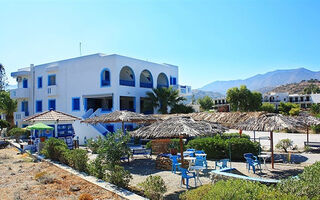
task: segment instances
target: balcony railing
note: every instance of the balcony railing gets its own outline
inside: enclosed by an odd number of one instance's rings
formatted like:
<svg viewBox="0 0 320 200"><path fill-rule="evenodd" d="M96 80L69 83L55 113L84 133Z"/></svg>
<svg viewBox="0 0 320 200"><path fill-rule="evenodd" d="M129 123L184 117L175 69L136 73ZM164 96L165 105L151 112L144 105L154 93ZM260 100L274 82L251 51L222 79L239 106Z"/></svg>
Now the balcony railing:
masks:
<svg viewBox="0 0 320 200"><path fill-rule="evenodd" d="M48 86L47 90L47 94L50 96L53 96L57 95L57 86L55 85L51 85L53 86Z"/></svg>
<svg viewBox="0 0 320 200"><path fill-rule="evenodd" d="M120 80L120 85L129 86L130 86L134 87L135 85L135 81L124 80Z"/></svg>
<svg viewBox="0 0 320 200"><path fill-rule="evenodd" d="M152 88L153 86L153 84L152 83L148 83L140 82L140 87L147 88Z"/></svg>
<svg viewBox="0 0 320 200"><path fill-rule="evenodd" d="M28 93L28 88L19 88L11 90L10 89L10 94L11 98L15 99L20 98L28 98L29 94Z"/></svg>
<svg viewBox="0 0 320 200"><path fill-rule="evenodd" d="M160 84L159 85L158 83L157 88L164 88L162 87L168 88L168 85Z"/></svg>

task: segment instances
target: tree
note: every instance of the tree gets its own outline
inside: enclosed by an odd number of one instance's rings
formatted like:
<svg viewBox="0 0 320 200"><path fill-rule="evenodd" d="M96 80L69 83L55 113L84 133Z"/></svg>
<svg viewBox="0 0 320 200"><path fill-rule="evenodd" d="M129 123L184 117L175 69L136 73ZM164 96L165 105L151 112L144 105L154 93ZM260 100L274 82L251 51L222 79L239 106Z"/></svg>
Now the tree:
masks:
<svg viewBox="0 0 320 200"><path fill-rule="evenodd" d="M311 113L315 115L318 114L320 114L320 104L312 104L311 109Z"/></svg>
<svg viewBox="0 0 320 200"><path fill-rule="evenodd" d="M179 91L177 90L175 90L171 87L167 88L163 87L159 88L155 88L151 89L154 91L145 93L150 100L151 101L148 101L147 107L152 108L159 108L158 111L159 112L162 114L168 114L168 107L173 107L180 102L186 99L184 98L179 96Z"/></svg>
<svg viewBox="0 0 320 200"><path fill-rule="evenodd" d="M18 139L23 135L27 135L26 136L30 135L30 131L27 130L22 128L12 128L12 129L8 131L8 136L11 136L15 138L18 143Z"/></svg>
<svg viewBox="0 0 320 200"><path fill-rule="evenodd" d="M15 124L14 123L14 112L16 112L17 108L17 101L10 98L10 96L9 92L3 91L1 91L0 94L0 112L6 115L6 119L10 124L12 128Z"/></svg>
<svg viewBox="0 0 320 200"><path fill-rule="evenodd" d="M300 110L300 106L298 104L294 104L289 102L285 103L284 102L280 102L279 109L280 114L287 115L298 115Z"/></svg>
<svg viewBox="0 0 320 200"><path fill-rule="evenodd" d="M287 153L288 148L292 148L293 146L293 141L289 139L283 139L279 141L276 146L277 149L282 149Z"/></svg>
<svg viewBox="0 0 320 200"><path fill-rule="evenodd" d="M5 120L0 119L0 135L5 127L6 128L10 127L10 123Z"/></svg>
<svg viewBox="0 0 320 200"><path fill-rule="evenodd" d="M311 94L314 93L312 94L320 93L320 89L317 85L313 84L309 85L308 87L304 88L304 93L307 94Z"/></svg>
<svg viewBox="0 0 320 200"><path fill-rule="evenodd" d="M0 91L4 91L8 84L8 83L5 70L4 66L0 63Z"/></svg>
<svg viewBox="0 0 320 200"><path fill-rule="evenodd" d="M184 114L195 112L195 111L192 106L185 105L181 103L179 104L177 104L172 107L170 111L171 114L180 113L186 113Z"/></svg>
<svg viewBox="0 0 320 200"><path fill-rule="evenodd" d="M200 108L205 111L207 111L211 109L214 104L212 98L208 97L210 96L205 96L205 97L198 99L198 103L200 104Z"/></svg>
<svg viewBox="0 0 320 200"><path fill-rule="evenodd" d="M252 92L244 85L243 85L238 88L236 87L228 89L227 94L227 100L229 103L232 111L242 111L240 112L254 111L259 110L262 104L262 97L261 93L257 92Z"/></svg>
<svg viewBox="0 0 320 200"><path fill-rule="evenodd" d="M260 108L261 111L264 111L270 113L274 113L275 112L275 108L274 104L268 103L263 103Z"/></svg>

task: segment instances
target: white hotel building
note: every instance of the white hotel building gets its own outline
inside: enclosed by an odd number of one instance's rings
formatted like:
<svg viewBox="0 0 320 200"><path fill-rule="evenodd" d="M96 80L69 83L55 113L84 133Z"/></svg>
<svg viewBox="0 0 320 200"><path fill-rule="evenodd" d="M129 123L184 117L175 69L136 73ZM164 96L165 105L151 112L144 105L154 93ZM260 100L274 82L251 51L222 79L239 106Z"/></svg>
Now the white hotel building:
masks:
<svg viewBox="0 0 320 200"><path fill-rule="evenodd" d="M146 92L157 87L167 87L172 86L180 91L184 94L192 92L189 86L179 86L178 67L170 64L159 64L114 54L110 55L100 54L94 54L92 55L84 56L40 65L23 68L11 74L17 80L18 88L10 91L11 98L18 99L18 111L14 114L15 122L19 128L26 125L23 121L24 118L50 109L61 111L84 119L117 110L128 110L136 112L149 114L154 112L154 110L148 110L145 105L146 100ZM95 137L99 135L104 134L117 128L117 124L110 125L100 124L94 126L83 124L76 122L74 125L75 132L82 144L84 138Z"/></svg>

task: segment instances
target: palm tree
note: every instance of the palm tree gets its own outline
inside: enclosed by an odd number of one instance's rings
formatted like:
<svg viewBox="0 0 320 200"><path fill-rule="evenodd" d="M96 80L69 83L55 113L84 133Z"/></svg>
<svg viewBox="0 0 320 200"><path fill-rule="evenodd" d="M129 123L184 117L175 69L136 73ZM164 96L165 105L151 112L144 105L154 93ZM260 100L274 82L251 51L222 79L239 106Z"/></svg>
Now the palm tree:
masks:
<svg viewBox="0 0 320 200"><path fill-rule="evenodd" d="M150 100L147 106L150 108L159 108L158 111L159 112L162 114L167 114L168 112L168 106L171 107L172 107L177 104L181 101L185 100L185 98L179 96L179 91L177 90L175 90L171 87L167 88L163 87L159 88L155 88L151 89L154 91L145 93Z"/></svg>
<svg viewBox="0 0 320 200"><path fill-rule="evenodd" d="M14 123L14 112L16 112L17 108L17 101L10 98L10 96L9 92L5 91L1 91L0 94L0 112L6 115L6 119L10 124L12 128L15 124Z"/></svg>

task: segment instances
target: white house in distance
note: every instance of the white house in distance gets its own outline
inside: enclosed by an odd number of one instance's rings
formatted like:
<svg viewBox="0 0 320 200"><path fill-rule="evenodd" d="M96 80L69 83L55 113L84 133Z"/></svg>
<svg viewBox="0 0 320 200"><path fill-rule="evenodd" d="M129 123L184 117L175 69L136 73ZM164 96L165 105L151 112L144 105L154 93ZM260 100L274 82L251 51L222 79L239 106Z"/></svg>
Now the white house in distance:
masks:
<svg viewBox="0 0 320 200"><path fill-rule="evenodd" d="M23 121L25 117L51 109L61 111L84 119L117 110L127 110L147 114L154 113L154 110L148 110L145 105L146 101L146 92L157 87L167 87L172 86L176 89L182 90L183 94L191 92L190 86L179 86L178 67L174 65L166 64L159 64L114 54L110 55L100 54L100 53L40 65L23 68L11 74L17 80L18 88L10 91L11 98L18 99L18 111L14 115L16 125L22 127L26 125ZM82 144L84 137L94 137L115 130L118 125L113 125L99 124L94 126L83 124L76 122L74 125L75 132Z"/></svg>

